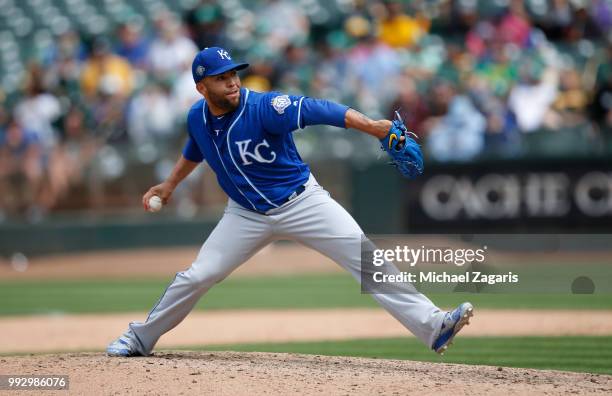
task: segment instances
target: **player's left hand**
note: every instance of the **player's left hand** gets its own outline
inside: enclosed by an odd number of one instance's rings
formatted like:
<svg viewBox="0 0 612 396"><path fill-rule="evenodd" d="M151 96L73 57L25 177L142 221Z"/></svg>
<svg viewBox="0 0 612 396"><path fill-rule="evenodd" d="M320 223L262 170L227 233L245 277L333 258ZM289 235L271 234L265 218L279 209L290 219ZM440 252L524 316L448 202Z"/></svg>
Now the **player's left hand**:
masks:
<svg viewBox="0 0 612 396"><path fill-rule="evenodd" d="M393 165L397 167L401 174L409 179L413 179L423 173L424 167L422 153L420 147L411 136L398 113L396 111L396 117L393 121L390 129L388 133L384 138L380 140L383 149L388 152L391 157Z"/></svg>

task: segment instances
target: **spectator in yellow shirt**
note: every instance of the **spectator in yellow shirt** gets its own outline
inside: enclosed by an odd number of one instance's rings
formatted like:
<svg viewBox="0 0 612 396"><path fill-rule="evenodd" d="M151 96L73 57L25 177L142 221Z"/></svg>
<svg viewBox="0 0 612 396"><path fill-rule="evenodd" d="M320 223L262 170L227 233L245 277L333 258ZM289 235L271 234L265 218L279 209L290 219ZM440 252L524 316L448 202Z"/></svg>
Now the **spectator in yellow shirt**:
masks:
<svg viewBox="0 0 612 396"><path fill-rule="evenodd" d="M82 90L87 96L92 97L99 93L112 96L118 96L125 97L129 96L133 88L133 72L129 63L124 59L111 53L109 43L103 39L99 39L94 43L92 55L85 65L82 72L81 81Z"/></svg>
<svg viewBox="0 0 612 396"><path fill-rule="evenodd" d="M379 21L378 28L378 38L393 48L410 47L417 43L422 36L426 34L429 29L430 23L426 18L418 17L414 18L405 14L401 3L396 1L386 3L386 15Z"/></svg>

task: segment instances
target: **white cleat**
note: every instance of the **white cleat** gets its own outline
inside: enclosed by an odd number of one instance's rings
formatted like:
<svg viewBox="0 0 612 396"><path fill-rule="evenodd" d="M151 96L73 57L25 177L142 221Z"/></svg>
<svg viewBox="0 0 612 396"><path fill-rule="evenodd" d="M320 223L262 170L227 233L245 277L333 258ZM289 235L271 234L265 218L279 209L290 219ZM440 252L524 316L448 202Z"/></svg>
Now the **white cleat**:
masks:
<svg viewBox="0 0 612 396"><path fill-rule="evenodd" d="M473 315L473 307L471 303L467 302L460 304L455 310L446 313L439 335L433 344L432 349L439 354L443 355L452 343L455 336L464 326L469 325L469 320Z"/></svg>
<svg viewBox="0 0 612 396"><path fill-rule="evenodd" d="M115 357L128 357L141 356L143 355L139 352L137 350L128 338L123 335L116 340L109 344L106 351L108 356Z"/></svg>

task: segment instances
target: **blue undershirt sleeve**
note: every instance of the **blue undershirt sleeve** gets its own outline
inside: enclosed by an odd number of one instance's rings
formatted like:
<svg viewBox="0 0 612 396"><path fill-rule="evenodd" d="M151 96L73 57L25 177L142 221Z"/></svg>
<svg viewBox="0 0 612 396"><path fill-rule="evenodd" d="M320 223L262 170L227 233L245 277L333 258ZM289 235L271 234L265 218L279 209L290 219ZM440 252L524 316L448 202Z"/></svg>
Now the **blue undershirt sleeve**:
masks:
<svg viewBox="0 0 612 396"><path fill-rule="evenodd" d="M198 107L194 106L189 112L187 116L187 125L188 139L183 149L182 154L184 158L190 161L195 162L202 162L204 159L204 155L198 146L192 135L192 126L200 120L201 120L201 111Z"/></svg>
<svg viewBox="0 0 612 396"><path fill-rule="evenodd" d="M345 115L349 107L331 101L320 99L316 99L305 97L302 103L300 128L311 125L328 125L342 128L346 128L345 121Z"/></svg>
<svg viewBox="0 0 612 396"><path fill-rule="evenodd" d="M192 139L190 135L183 149L182 154L184 158L190 161L195 162L201 162L204 160L204 156L193 139Z"/></svg>

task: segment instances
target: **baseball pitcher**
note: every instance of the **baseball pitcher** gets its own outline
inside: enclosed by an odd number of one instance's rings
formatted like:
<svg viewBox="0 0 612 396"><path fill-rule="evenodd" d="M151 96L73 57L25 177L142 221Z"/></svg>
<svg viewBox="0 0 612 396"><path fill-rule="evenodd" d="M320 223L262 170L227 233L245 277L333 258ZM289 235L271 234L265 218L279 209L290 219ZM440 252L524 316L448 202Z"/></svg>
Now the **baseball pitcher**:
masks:
<svg viewBox="0 0 612 396"><path fill-rule="evenodd" d="M419 146L409 135L401 119L375 121L346 106L328 101L273 92L261 93L242 88L237 71L249 66L244 63L235 63L224 48L210 47L199 52L193 61L192 70L196 88L203 98L193 105L188 114L188 140L171 174L164 182L149 189L143 197L143 206L148 210L149 199L156 195L166 204L177 185L205 159L216 175L219 184L229 197L224 215L202 246L195 260L187 270L178 273L143 322L131 322L126 332L108 346L107 353L112 356L146 356L150 354L159 338L180 323L192 309L202 295L266 245L278 239L291 239L320 252L348 270L355 279L360 280L362 230L349 213L330 197L329 193L317 183L307 164L302 161L294 143L292 132L313 125L329 125L342 128L353 128L378 138L400 172L410 179L423 172L423 162ZM464 303L450 313L442 311L423 295L415 291L403 294L372 294L373 298L424 343L438 353L443 353L459 330L468 323L473 311L472 304Z"/></svg>

